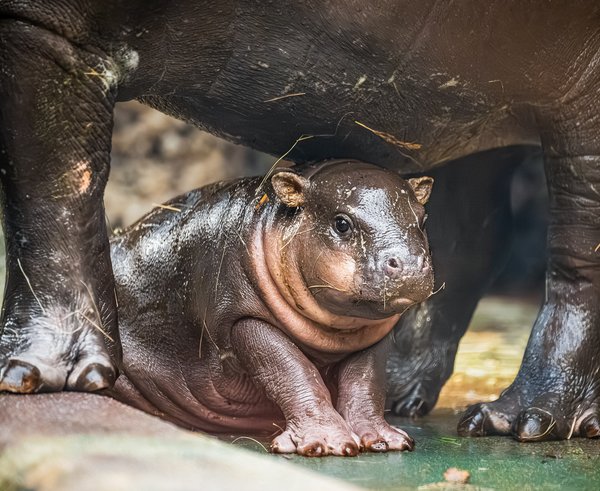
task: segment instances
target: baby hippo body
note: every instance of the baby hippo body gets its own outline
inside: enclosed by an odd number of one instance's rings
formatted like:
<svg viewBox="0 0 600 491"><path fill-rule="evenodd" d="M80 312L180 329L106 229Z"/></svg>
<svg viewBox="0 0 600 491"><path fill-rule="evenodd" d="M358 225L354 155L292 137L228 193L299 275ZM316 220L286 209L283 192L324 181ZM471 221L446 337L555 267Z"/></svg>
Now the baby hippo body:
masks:
<svg viewBox="0 0 600 491"><path fill-rule="evenodd" d="M124 353L121 374L111 395L127 403L185 426L210 432L280 432L271 444L273 452L309 455L355 455L361 450L379 451L412 449L412 438L384 421L385 373L389 334L404 311L432 294L433 274L423 223L432 180L428 177L405 181L395 173L361 162L334 161L276 172L270 180L255 178L213 184L182 196L153 211L112 241L112 259L116 278L120 331Z"/></svg>

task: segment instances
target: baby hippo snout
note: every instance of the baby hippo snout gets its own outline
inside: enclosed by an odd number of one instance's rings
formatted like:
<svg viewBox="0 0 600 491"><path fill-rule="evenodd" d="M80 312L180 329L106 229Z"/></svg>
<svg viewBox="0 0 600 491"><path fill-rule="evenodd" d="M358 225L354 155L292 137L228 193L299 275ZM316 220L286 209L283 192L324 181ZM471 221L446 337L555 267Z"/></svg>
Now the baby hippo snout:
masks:
<svg viewBox="0 0 600 491"><path fill-rule="evenodd" d="M409 254L402 254L393 250L383 254L378 262L379 266L379 271L375 273L373 285L375 289L375 294L386 298L384 310L389 311L401 311L409 305L423 301L430 295L434 284L433 269L430 256L425 252Z"/></svg>
<svg viewBox="0 0 600 491"><path fill-rule="evenodd" d="M427 275L430 269L429 260L422 255L420 255L413 259L414 263L410 267L406 267L402 260L396 255L392 255L384 260L383 269L384 275L391 279L399 279L417 275Z"/></svg>

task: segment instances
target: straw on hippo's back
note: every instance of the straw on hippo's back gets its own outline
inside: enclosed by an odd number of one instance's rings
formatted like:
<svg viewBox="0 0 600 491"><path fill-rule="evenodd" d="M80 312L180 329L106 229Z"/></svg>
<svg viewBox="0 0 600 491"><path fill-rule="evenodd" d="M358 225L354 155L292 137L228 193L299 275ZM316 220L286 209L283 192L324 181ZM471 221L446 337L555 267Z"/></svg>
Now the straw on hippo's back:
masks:
<svg viewBox="0 0 600 491"><path fill-rule="evenodd" d="M404 433L389 426L382 417L385 394L384 373L389 334L403 312L432 294L433 274L423 223L432 180L427 177L405 181L396 174L364 163L341 161L276 172L262 191L259 178L234 181L191 192L152 212L112 242L112 257L116 275L121 338L123 343L123 371L113 395L126 402L186 426L209 431L272 431L274 422L286 429L271 445L275 452L296 452L307 455L355 455L359 448L376 451L411 449L413 441Z"/></svg>

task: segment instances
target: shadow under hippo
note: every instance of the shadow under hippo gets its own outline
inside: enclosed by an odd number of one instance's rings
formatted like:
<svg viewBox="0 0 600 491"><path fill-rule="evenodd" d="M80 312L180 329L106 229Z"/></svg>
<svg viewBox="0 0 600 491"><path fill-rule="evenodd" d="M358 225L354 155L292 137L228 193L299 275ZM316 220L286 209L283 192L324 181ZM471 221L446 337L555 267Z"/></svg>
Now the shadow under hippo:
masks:
<svg viewBox="0 0 600 491"><path fill-rule="evenodd" d="M256 1L191 2L66 0L62 2L0 1L0 173L8 271L0 345L0 390L23 392L102 389L113 384L121 358L115 292L102 200L109 169L113 106L116 101L136 99L230 140L297 161L354 158L407 173L419 173L482 150L515 145L542 145L550 202L546 295L515 382L493 403L472 406L458 426L465 435L510 434L523 441L599 436L600 328L600 164L599 121L600 5L590 2L507 1L444 3L434 1L348 0L264 3ZM432 408L442 383L451 371L456 345L493 267L492 253L478 250L476 265L467 260L447 262L447 288L413 313L411 324L399 323L390 372L392 408L401 414L422 414ZM465 232L474 244L493 248L488 235L505 217L506 194L489 192L506 171L506 155L483 163L448 191L444 227ZM433 242L435 256L452 258L465 240ZM456 202L477 195L478 207L455 213ZM474 288L456 288L463 280ZM445 178L454 183L450 166Z"/></svg>

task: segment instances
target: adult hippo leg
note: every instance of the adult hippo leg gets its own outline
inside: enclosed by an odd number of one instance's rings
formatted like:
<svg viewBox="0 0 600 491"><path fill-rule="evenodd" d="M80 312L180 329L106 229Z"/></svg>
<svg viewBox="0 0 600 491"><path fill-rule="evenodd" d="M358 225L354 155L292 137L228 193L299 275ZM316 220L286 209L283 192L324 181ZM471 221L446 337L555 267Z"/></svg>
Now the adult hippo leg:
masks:
<svg viewBox="0 0 600 491"><path fill-rule="evenodd" d="M504 264L511 239L512 223L509 188L514 168L532 153L533 147L512 147L485 152L471 156L429 173L435 180L434 191L427 207L429 217L427 227L437 284L446 286L428 300L407 312L396 327L394 335L394 347L388 362L388 404L395 414L414 417L426 414L434 407L442 387L452 373L458 344L466 329L479 300L487 287Z"/></svg>
<svg viewBox="0 0 600 491"><path fill-rule="evenodd" d="M546 280L546 297L532 331L520 370L514 382L494 403L472 405L461 419L458 428L460 434L473 436L511 434L520 441L567 439L572 436L593 437L600 436L599 398L600 394L600 360L598 356L600 341L600 131L598 124L598 100L571 94L564 102L577 116L571 118L560 113L551 118L539 117L552 131L542 136L550 201L550 222L548 232L549 255Z"/></svg>
<svg viewBox="0 0 600 491"><path fill-rule="evenodd" d="M112 120L114 72L110 72L110 64L99 56L76 48L63 38L43 29L19 21L0 21L0 173L3 195L2 203L7 257L7 281L3 307L0 346L0 390L15 392L53 391L62 389L95 390L109 386L116 376L106 345L111 345L114 355L119 355L115 299L102 197L108 174Z"/></svg>
<svg viewBox="0 0 600 491"><path fill-rule="evenodd" d="M286 420L286 429L272 442L272 450L276 453L296 453L309 456L322 456L330 454L343 456L356 455L359 448L351 429L341 416L333 407L330 393L317 369L291 340L287 335L277 328L263 321L255 319L244 319L234 325L231 335L232 346L243 367L252 377L257 386L263 389L268 397L280 408Z"/></svg>

